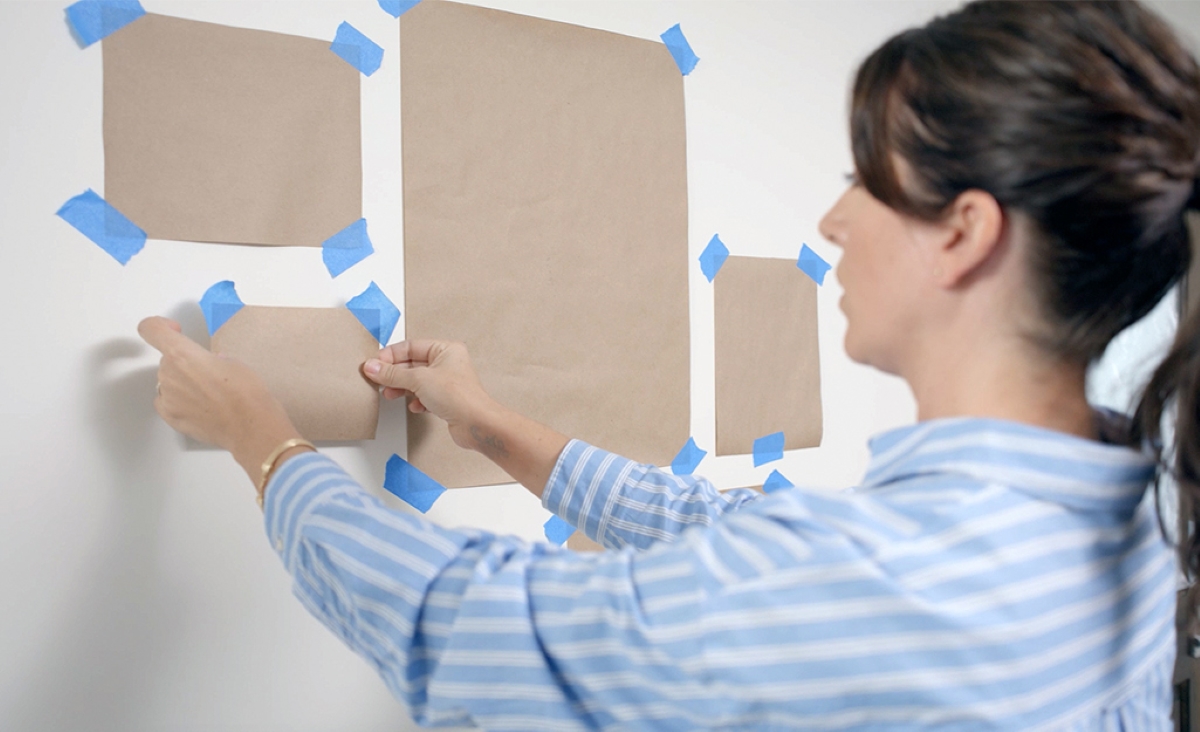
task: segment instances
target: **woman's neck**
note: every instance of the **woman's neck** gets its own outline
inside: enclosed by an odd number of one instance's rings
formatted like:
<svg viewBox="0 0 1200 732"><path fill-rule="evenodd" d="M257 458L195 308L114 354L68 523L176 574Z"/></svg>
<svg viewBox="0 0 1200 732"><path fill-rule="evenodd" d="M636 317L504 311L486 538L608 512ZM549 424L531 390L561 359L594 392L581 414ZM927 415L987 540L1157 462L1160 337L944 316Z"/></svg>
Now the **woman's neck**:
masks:
<svg viewBox="0 0 1200 732"><path fill-rule="evenodd" d="M1010 420L1092 439L1098 438L1092 409L1086 400L1086 367L1040 354L1029 340L1013 336L1005 339L972 338L973 343L965 344L961 341L939 353L929 351L905 377L917 401L919 420L966 416Z"/></svg>

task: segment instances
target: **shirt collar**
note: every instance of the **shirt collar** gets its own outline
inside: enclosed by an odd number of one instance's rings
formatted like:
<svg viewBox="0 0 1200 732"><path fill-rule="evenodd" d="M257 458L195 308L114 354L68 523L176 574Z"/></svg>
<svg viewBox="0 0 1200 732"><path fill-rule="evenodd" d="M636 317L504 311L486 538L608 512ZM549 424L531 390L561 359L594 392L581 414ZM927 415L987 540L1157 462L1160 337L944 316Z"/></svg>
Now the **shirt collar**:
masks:
<svg viewBox="0 0 1200 732"><path fill-rule="evenodd" d="M923 476L960 475L986 483L1000 484L1081 510L1133 511L1156 473L1154 457L1125 445L1101 442L1010 421L976 418L951 418L927 421L885 432L869 440L871 458L862 488L868 490ZM1110 439L1121 429L1117 414L1097 413L1102 435Z"/></svg>

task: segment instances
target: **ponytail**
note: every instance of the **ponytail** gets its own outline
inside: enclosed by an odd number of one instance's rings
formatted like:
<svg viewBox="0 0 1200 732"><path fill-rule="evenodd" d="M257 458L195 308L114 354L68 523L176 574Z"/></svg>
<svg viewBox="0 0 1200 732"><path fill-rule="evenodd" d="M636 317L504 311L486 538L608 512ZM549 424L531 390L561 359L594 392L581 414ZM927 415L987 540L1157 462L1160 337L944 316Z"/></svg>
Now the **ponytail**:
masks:
<svg viewBox="0 0 1200 732"><path fill-rule="evenodd" d="M1200 628L1200 618L1197 611L1200 606L1200 469L1200 307L1191 307L1181 323L1171 349L1148 383L1134 416L1134 426L1137 436L1156 453L1163 470L1174 478L1179 492L1179 508L1178 549L1180 565L1188 584L1177 622L1180 631L1195 636ZM1164 450L1162 431L1163 417L1172 406L1175 412L1174 446ZM1194 208L1198 200L1194 194L1188 208ZM1186 287L1200 287L1200 282L1186 282Z"/></svg>

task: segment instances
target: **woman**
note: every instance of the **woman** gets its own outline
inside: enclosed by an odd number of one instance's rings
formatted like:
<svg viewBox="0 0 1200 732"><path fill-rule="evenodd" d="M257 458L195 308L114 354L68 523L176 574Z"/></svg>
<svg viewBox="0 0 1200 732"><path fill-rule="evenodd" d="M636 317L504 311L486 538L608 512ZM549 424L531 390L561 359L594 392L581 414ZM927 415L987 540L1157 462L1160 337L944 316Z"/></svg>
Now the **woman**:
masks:
<svg viewBox="0 0 1200 732"><path fill-rule="evenodd" d="M704 479L676 477L573 440L500 407L479 386L462 345L421 341L390 346L363 367L388 396L443 417L458 445L487 454L561 516L612 550L586 556L476 531L452 531L388 510L300 437L248 367L210 355L161 318L146 319L139 332L163 353L156 409L177 430L228 449L265 493L265 526L308 609L373 665L421 723L474 723L492 729L654 728L1168 729L1170 722L1176 564L1155 517L1160 418L1171 403L1180 411L1173 465L1191 518L1200 443L1196 428L1200 322L1190 318L1131 421L1088 407L1084 373L1116 333L1149 311L1185 272L1190 256L1183 219L1200 162L1200 72L1163 22L1134 3L980 2L891 39L864 62L854 84L850 125L857 178L821 222L822 234L844 251L839 265L850 357L907 379L919 404L919 423L873 439L871 464L861 486L838 495L795 489L763 497L745 489L720 495ZM1198 569L1193 537L1185 534L1181 554L1189 574Z"/></svg>

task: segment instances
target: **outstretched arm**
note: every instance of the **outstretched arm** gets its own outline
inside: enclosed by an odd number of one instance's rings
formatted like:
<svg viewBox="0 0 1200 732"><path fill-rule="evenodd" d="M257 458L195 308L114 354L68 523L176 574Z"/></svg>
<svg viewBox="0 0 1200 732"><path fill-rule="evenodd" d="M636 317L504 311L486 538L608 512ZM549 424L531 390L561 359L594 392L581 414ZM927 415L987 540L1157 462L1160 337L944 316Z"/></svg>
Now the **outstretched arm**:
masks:
<svg viewBox="0 0 1200 732"><path fill-rule="evenodd" d="M456 444L487 456L542 500L544 506L610 549L629 545L645 547L659 540L672 539L690 526L707 525L726 512L761 497L754 491L732 491L722 494L703 478L675 475L588 446L496 403L479 383L464 344L442 341L412 341L391 345L363 366L366 375L383 386L386 398L409 397L412 412L431 412L445 420Z"/></svg>

